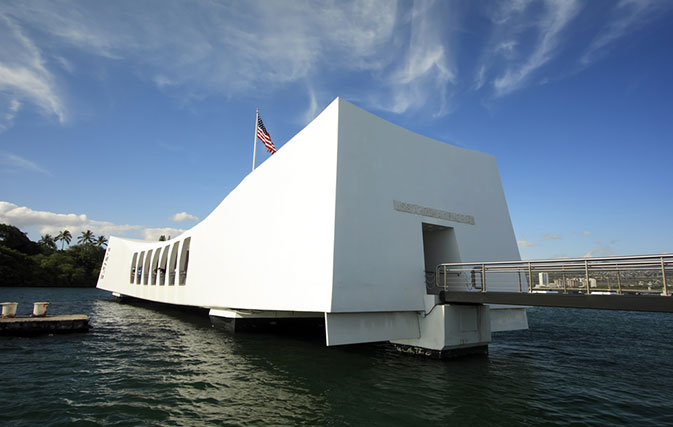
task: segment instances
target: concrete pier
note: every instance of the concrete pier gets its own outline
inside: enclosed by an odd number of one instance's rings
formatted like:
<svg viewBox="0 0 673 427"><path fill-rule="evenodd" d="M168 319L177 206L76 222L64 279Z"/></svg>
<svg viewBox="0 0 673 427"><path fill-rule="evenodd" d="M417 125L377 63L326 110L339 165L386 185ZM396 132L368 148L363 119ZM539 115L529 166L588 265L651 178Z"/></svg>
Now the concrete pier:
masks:
<svg viewBox="0 0 673 427"><path fill-rule="evenodd" d="M0 335L5 336L9 335L14 336L31 336L45 334L80 332L86 332L90 328L89 321L89 317L85 315L58 315L56 316L35 317L27 316L19 316L12 318L4 318L0 319Z"/></svg>

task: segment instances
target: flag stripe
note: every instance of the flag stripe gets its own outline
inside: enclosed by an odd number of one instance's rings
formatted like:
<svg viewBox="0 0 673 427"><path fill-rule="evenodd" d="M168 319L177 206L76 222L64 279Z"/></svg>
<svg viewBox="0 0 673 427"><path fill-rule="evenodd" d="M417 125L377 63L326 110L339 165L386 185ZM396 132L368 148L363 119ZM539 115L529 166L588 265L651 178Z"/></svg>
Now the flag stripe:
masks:
<svg viewBox="0 0 673 427"><path fill-rule="evenodd" d="M258 116L258 121L257 134L258 138L262 141L267 151L273 154L276 152L276 148L271 140L270 136L265 127L260 116Z"/></svg>

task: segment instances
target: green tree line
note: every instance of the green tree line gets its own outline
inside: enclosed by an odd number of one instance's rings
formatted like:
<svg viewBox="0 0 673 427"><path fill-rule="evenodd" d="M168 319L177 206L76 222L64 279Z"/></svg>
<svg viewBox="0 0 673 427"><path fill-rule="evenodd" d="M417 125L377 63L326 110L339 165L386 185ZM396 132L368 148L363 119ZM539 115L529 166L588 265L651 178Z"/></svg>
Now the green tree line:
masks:
<svg viewBox="0 0 673 427"><path fill-rule="evenodd" d="M0 224L0 286L35 287L95 287L103 260L107 243L107 239L103 236L95 236L89 229L76 238L78 244L70 246L73 237L70 231L66 230L60 231L56 237L45 233L37 243L31 240L17 227L5 224Z"/></svg>

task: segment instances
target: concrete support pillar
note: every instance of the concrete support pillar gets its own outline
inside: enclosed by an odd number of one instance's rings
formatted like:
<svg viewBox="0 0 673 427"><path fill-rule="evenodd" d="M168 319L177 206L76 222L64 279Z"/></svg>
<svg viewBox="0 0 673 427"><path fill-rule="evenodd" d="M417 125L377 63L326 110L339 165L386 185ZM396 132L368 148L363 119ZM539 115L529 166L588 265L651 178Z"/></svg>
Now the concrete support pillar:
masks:
<svg viewBox="0 0 673 427"><path fill-rule="evenodd" d="M420 328L420 337L416 338L391 341L399 351L428 356L442 358L451 357L466 354L487 354L489 344L491 340L491 325L489 307L482 305L445 305L436 305L428 314L422 314L419 320Z"/></svg>

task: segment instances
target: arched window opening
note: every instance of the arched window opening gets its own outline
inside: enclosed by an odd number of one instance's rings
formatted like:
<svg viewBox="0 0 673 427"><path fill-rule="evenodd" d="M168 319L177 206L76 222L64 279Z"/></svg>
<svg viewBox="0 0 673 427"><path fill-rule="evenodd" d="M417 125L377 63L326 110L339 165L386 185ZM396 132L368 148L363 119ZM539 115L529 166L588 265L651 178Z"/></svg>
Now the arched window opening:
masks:
<svg viewBox="0 0 673 427"><path fill-rule="evenodd" d="M144 266L145 264L145 270L143 276L143 283L144 285L148 285L150 273L151 273L151 269L150 268L153 250L149 250L145 259Z"/></svg>
<svg viewBox="0 0 673 427"><path fill-rule="evenodd" d="M170 286L175 285L176 273L176 267L178 254L179 242L175 242L172 248L170 257L169 268L169 281L168 285Z"/></svg>
<svg viewBox="0 0 673 427"><path fill-rule="evenodd" d="M189 259L189 253L191 237L187 237L183 242L182 249L180 257L179 270L179 285L185 285L186 283L187 271Z"/></svg>
<svg viewBox="0 0 673 427"><path fill-rule="evenodd" d="M143 250L140 254L136 270L136 284L140 284L142 275L144 257L145 253Z"/></svg>
<svg viewBox="0 0 673 427"><path fill-rule="evenodd" d="M138 254L137 252L133 254L133 255L130 268L130 283L133 284L135 279L136 267L136 265Z"/></svg>
<svg viewBox="0 0 673 427"><path fill-rule="evenodd" d="M167 264L168 257L169 253L170 245L168 245L163 249L160 263L158 269L159 281L159 285L161 286L165 285L166 278Z"/></svg>
<svg viewBox="0 0 673 427"><path fill-rule="evenodd" d="M158 248L155 253L154 257L152 261L151 272L152 272L151 281L151 285L157 285L158 265L161 253L161 248Z"/></svg>

